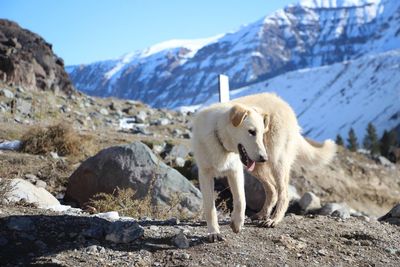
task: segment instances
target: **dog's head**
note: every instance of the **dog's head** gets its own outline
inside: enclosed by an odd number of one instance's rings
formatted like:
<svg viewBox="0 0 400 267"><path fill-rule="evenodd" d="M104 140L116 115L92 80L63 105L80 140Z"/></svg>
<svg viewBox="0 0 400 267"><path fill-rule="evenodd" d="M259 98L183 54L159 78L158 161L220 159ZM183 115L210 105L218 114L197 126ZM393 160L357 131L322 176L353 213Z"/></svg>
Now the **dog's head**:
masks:
<svg viewBox="0 0 400 267"><path fill-rule="evenodd" d="M256 162L265 162L267 159L267 155L265 147L263 143L263 135L268 130L269 122L269 116L256 111L255 109L245 107L244 105L235 104L230 111L230 120L231 122L230 129L232 141L235 143L242 162L249 171L253 171Z"/></svg>

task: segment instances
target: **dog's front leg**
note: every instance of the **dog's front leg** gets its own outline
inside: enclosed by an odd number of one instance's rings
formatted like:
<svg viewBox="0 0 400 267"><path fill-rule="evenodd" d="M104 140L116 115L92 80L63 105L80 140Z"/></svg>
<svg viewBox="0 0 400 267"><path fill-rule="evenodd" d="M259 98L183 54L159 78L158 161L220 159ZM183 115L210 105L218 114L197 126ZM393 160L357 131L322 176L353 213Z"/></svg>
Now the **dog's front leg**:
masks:
<svg viewBox="0 0 400 267"><path fill-rule="evenodd" d="M245 203L244 179L243 169L240 163L234 169L228 172L228 181L233 198L233 211L231 217L231 227L234 233L239 233L244 225L246 201Z"/></svg>
<svg viewBox="0 0 400 267"><path fill-rule="evenodd" d="M208 237L211 242L219 241L223 240L219 230L218 219L216 210L214 196L214 178L211 172L204 170L199 169L199 177L200 187L203 197L203 209L205 218L207 223L208 233Z"/></svg>

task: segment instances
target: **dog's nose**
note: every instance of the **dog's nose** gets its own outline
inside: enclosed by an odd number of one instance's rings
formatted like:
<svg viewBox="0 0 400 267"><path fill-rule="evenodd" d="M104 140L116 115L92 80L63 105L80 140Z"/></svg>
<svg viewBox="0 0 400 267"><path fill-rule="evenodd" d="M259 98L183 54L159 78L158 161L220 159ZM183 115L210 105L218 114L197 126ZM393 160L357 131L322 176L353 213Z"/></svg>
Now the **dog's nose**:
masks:
<svg viewBox="0 0 400 267"><path fill-rule="evenodd" d="M267 160L267 156L266 155L264 156L265 155L260 155L259 158L259 162L266 162Z"/></svg>

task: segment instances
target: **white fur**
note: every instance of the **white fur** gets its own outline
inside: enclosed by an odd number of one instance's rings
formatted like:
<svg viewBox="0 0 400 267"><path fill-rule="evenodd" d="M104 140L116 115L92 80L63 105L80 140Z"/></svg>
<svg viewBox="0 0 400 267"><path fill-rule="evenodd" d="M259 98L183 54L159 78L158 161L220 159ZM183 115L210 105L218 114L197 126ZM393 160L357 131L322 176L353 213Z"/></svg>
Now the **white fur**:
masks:
<svg viewBox="0 0 400 267"><path fill-rule="evenodd" d="M242 164L239 157L237 146L240 142L244 146L250 158L256 161L258 156L267 154L268 160L263 163L257 163L255 169L252 174L259 179L262 183L266 192L267 198L263 208L255 217L265 220L266 226L272 227L282 219L288 206L287 189L289 181L290 170L295 161L325 164L329 162L335 154L336 146L330 141L326 141L324 145L320 147L312 145L301 136L296 117L289 105L274 94L264 93L240 98L230 102L214 105L197 113L193 122L193 134L192 143L195 160L199 168L199 178L201 190L203 194L203 207L209 235L220 234L215 205L214 192L214 177L227 177L233 197L234 208L232 213L231 226L234 232L239 232L243 226L245 213L244 177ZM229 115L233 105L239 105L248 111L248 116L238 127L234 126ZM258 134L254 137L247 134L250 128L256 129ZM264 125L264 115L268 116L268 125ZM274 215L270 213L275 205Z"/></svg>

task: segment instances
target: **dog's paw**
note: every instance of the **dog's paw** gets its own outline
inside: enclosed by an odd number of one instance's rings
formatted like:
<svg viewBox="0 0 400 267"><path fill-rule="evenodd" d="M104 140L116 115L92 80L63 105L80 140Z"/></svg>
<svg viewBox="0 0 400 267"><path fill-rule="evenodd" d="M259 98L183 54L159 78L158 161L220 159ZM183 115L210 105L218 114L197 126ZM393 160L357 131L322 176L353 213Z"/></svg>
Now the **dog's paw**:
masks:
<svg viewBox="0 0 400 267"><path fill-rule="evenodd" d="M257 222L257 226L267 228L274 228L276 226L277 222L275 220L271 219L268 219L264 220L260 220Z"/></svg>
<svg viewBox="0 0 400 267"><path fill-rule="evenodd" d="M209 242L213 243L216 242L220 241L224 241L224 240L223 236L219 233L209 233L207 236Z"/></svg>
<svg viewBox="0 0 400 267"><path fill-rule="evenodd" d="M253 221L263 221L268 219L269 217L269 215L262 213L258 212L260 213L257 213L251 216L250 219Z"/></svg>
<svg viewBox="0 0 400 267"><path fill-rule="evenodd" d="M240 232L242 228L242 224L238 224L233 221L231 221L230 226L232 230L234 233L238 233Z"/></svg>

